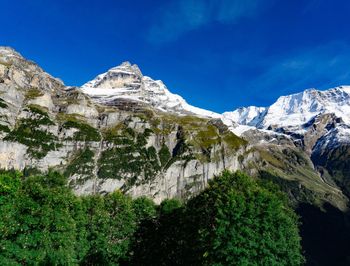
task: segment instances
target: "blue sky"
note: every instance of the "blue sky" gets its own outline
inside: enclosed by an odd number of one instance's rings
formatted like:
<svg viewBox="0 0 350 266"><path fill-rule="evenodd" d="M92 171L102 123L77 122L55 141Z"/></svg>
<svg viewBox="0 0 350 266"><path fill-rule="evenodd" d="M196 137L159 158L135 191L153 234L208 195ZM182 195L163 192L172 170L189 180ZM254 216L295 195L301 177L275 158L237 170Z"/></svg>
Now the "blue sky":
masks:
<svg viewBox="0 0 350 266"><path fill-rule="evenodd" d="M157 79L162 79L171 91L180 94L191 104L219 112L232 110L240 106L256 105L265 106L274 102L278 96L297 92L307 88L314 87L322 89L350 83L350 1L332 0L170 0L137 1L101 0L97 1L59 0L0 0L1 11L0 20L0 45L12 46L24 56L36 62L51 74L62 79L68 85L80 85L106 70L127 60L139 65L144 74Z"/></svg>

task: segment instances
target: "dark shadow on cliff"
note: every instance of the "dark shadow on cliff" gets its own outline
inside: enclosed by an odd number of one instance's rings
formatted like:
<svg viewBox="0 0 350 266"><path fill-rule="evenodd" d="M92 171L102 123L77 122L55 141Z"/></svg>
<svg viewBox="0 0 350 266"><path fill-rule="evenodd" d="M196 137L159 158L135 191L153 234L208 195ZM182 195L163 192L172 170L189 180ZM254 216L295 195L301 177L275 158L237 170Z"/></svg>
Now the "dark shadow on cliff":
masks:
<svg viewBox="0 0 350 266"><path fill-rule="evenodd" d="M329 204L326 204L323 211L316 207L309 204L301 204L296 210L300 217L301 225L300 229L301 233L303 250L304 250L307 262L306 265L313 266L337 266L350 265L350 217L349 213L344 213Z"/></svg>

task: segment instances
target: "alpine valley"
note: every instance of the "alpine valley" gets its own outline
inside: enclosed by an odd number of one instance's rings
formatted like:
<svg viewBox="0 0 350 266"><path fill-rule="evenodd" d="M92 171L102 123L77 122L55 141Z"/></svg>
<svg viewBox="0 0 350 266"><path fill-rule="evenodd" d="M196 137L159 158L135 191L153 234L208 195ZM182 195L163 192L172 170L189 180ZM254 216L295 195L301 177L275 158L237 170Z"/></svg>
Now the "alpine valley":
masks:
<svg viewBox="0 0 350 266"><path fill-rule="evenodd" d="M348 211L350 191L350 87L343 86L323 91L311 89L295 94L281 97L269 107L243 107L231 112L220 114L191 106L181 96L171 93L162 82L143 75L138 67L127 62L111 69L80 87L66 86L58 79L45 72L36 64L23 58L19 53L8 47L0 47L0 168L47 172L50 168L61 172L68 178L70 186L77 195L98 193L105 194L118 189L134 197L146 196L158 203L167 198L178 198L186 200L204 189L209 179L227 169L233 171L241 170L252 176L270 180L278 184L288 195L291 202L302 216L302 234L311 236L302 244L307 247L311 238L323 231L309 232L318 225L329 226L327 213L340 217ZM322 241L332 241L342 234L334 235L327 228L323 233L328 235ZM310 248L322 250L323 242Z"/></svg>

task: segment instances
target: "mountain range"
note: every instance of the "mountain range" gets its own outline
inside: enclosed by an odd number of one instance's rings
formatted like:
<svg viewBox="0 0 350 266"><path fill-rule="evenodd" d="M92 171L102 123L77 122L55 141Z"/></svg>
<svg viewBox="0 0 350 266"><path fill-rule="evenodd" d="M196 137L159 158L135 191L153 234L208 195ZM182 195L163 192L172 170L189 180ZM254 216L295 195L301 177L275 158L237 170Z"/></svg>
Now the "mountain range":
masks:
<svg viewBox="0 0 350 266"><path fill-rule="evenodd" d="M341 210L347 210L350 187L349 177L350 169L350 87L343 86L323 91L309 89L299 93L281 97L269 107L245 107L221 114L195 107L187 103L181 96L171 93L162 82L143 75L138 67L127 62L111 69L80 87L67 86L9 47L0 47L0 168L29 171L47 171L51 169L60 171L67 176L70 185L77 194L107 193L119 188L133 196L145 195L159 202L165 198L188 198L202 190L206 185L208 180L225 169L245 171L254 176L271 180L280 184L295 205L305 202L318 206L328 203Z"/></svg>

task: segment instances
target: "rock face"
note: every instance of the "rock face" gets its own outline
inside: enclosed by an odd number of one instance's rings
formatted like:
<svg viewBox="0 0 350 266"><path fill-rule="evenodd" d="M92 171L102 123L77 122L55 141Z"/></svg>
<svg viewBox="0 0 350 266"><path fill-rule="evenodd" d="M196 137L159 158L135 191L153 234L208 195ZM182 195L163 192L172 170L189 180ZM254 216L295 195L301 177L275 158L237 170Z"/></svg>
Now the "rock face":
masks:
<svg viewBox="0 0 350 266"><path fill-rule="evenodd" d="M243 153L246 142L233 134L222 124L217 126L210 121L210 116L217 116L214 113L190 106L179 96L170 93L162 83L143 76L137 66L125 63L101 75L81 88L67 87L60 81L54 78L10 48L2 47L0 51L0 109L1 117L0 168L35 169L46 171L51 168L61 171L69 178L70 184L78 194L97 193L107 193L119 188L136 197L142 195L153 197L157 202L169 197L188 197L204 188L209 178L225 169L238 170L238 156ZM193 110L201 112L200 116L194 116ZM89 95L85 94L89 89L93 91ZM114 93L105 95L110 90Z"/></svg>
<svg viewBox="0 0 350 266"><path fill-rule="evenodd" d="M99 75L93 80L88 82L82 86L81 90L92 97L96 102L104 104L113 105L120 100L126 100L138 103L145 103L160 111L171 113L186 115L196 115L209 118L220 118L219 114L189 105L181 96L171 93L162 82L143 75L137 65L132 65L128 62L124 62L119 66L112 68L105 73Z"/></svg>
<svg viewBox="0 0 350 266"><path fill-rule="evenodd" d="M59 80L54 78L10 48L0 47L0 168L44 171L55 169L65 174L69 180L69 184L77 194L107 193L119 188L135 197L143 195L153 198L157 202L170 197L188 198L202 190L210 179L225 169L246 171L253 175L281 183L295 202L306 202L321 205L326 201L341 209L345 209L348 201L340 189L340 183L332 180L332 172L328 170L327 160L323 160L327 155L315 152L315 147L325 151L337 146L332 142L335 136L340 136L338 124L344 123L337 116L323 113L316 116L296 130L290 127L274 125L263 129L258 127L270 112L268 108L250 108L239 110L233 116L228 113L221 115L191 106L180 96L171 93L162 82L144 76L136 65L125 63L100 75L80 88L67 87ZM245 127L241 138L232 133L238 127ZM320 162L316 169L312 163L316 161ZM331 176L320 175L317 169Z"/></svg>

